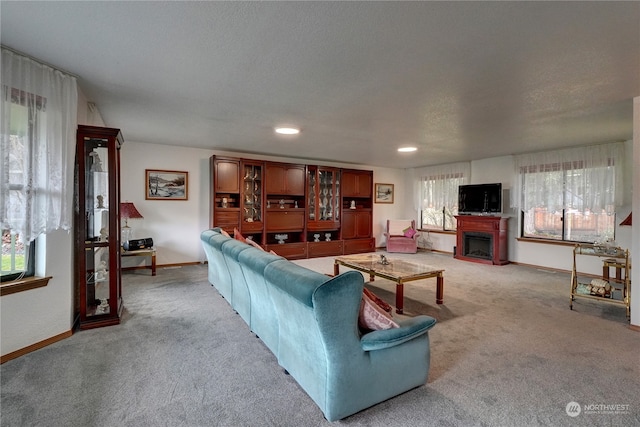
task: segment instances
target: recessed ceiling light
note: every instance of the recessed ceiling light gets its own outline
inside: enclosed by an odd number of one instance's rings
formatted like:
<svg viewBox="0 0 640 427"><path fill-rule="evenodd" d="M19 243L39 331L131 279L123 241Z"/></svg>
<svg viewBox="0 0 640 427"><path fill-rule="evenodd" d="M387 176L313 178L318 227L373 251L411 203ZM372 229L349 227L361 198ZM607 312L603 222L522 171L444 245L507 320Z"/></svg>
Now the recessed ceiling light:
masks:
<svg viewBox="0 0 640 427"><path fill-rule="evenodd" d="M275 128L275 132L279 134L288 135L292 135L299 134L300 130L296 128L286 127L277 127L279 128Z"/></svg>
<svg viewBox="0 0 640 427"><path fill-rule="evenodd" d="M398 152L412 152L417 151L417 148L415 147L402 147L397 149Z"/></svg>

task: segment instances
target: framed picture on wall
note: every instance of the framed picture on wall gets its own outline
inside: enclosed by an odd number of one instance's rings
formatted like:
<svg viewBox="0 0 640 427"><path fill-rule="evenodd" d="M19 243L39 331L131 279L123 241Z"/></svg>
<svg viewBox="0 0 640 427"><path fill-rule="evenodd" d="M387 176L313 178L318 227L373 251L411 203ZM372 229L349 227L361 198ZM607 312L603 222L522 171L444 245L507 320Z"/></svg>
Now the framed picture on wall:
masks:
<svg viewBox="0 0 640 427"><path fill-rule="evenodd" d="M394 184L375 183L375 194L374 203L385 203L394 204Z"/></svg>
<svg viewBox="0 0 640 427"><path fill-rule="evenodd" d="M145 169L145 200L188 200L188 172L184 171L157 170Z"/></svg>

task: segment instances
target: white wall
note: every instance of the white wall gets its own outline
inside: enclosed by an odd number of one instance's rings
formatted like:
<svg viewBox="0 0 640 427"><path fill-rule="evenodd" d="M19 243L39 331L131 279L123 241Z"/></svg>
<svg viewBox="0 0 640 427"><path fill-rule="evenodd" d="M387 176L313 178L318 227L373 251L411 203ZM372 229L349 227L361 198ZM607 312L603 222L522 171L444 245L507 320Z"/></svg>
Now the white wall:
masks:
<svg viewBox="0 0 640 427"><path fill-rule="evenodd" d="M143 143L128 142L123 129L125 141L121 149L121 201L132 201L144 218L136 220L129 220L129 225L133 230L133 238L152 238L157 251L157 265L204 261L204 255L199 237L201 231L208 228L208 186L209 169L208 159L211 154L210 150ZM145 200L145 169L184 171L188 172L188 199L184 201L178 200ZM122 260L125 267L135 263L137 259L128 258Z"/></svg>

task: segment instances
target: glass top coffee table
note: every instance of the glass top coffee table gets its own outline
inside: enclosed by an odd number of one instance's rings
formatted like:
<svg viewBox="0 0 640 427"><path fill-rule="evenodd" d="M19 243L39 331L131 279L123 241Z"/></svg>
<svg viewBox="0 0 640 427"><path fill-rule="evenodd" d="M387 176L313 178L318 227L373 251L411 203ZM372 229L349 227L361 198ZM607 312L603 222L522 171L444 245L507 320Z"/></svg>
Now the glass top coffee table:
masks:
<svg viewBox="0 0 640 427"><path fill-rule="evenodd" d="M425 264L385 258L388 264L384 264L381 255L375 254L362 254L336 257L334 261L334 275L339 275L339 266L341 265L366 273L370 274L370 281L374 281L375 276L381 277L392 281L396 283L396 313L403 314L403 286L405 282L437 277L436 300L436 304L443 304L444 284L443 269L437 269L431 266Z"/></svg>

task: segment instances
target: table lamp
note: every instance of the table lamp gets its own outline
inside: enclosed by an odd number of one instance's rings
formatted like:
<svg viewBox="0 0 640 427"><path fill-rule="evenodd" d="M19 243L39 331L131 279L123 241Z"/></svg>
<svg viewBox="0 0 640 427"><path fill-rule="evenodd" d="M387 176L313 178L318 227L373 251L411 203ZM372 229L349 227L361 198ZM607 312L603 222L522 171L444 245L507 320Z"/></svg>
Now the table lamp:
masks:
<svg viewBox="0 0 640 427"><path fill-rule="evenodd" d="M125 223L121 230L121 242L129 241L132 237L132 228L128 226L128 219L143 219L143 217L132 202L121 202L120 205L120 215L121 219L124 219Z"/></svg>

